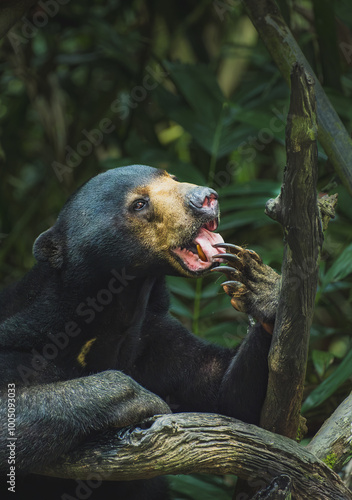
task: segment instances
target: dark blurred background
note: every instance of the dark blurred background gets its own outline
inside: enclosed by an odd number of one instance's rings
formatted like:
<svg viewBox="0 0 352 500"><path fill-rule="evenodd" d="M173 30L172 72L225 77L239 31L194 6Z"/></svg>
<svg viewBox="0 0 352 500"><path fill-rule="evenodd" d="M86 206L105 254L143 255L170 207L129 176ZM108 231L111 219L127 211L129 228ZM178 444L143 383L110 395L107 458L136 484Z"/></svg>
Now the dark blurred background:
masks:
<svg viewBox="0 0 352 500"><path fill-rule="evenodd" d="M255 249L269 265L280 271L283 248L282 228L264 214L265 202L279 193L285 162L284 136L289 94L287 86L238 1L144 0L127 2L94 0L90 2L43 0L29 11L0 43L0 121L1 139L0 244L1 282L4 286L20 278L34 263L31 250L34 239L52 224L68 195L87 179L107 169L134 163L142 163L166 169L183 180L212 186L219 192L222 211L220 230L225 240ZM307 417L310 434L314 433L351 389L352 361L351 337L352 205L350 197L333 170L323 150L319 147L319 192L339 194L337 215L326 233L310 348L303 413ZM349 133L352 129L352 11L348 0L301 1L279 0L281 11ZM232 309L214 276L200 280L169 278L173 312L200 336L226 346L235 346L246 333L247 319ZM175 498L227 499L232 491L233 477L177 476L170 479Z"/></svg>

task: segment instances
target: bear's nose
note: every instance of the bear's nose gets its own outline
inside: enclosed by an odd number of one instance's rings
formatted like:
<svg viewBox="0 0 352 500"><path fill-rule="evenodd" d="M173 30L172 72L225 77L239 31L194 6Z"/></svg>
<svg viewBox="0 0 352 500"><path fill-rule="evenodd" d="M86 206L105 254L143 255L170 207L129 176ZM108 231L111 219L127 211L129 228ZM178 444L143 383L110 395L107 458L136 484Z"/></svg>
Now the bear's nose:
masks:
<svg viewBox="0 0 352 500"><path fill-rule="evenodd" d="M192 208L198 211L212 211L216 212L218 208L218 195L216 191L210 188L206 187L196 187L189 195L189 203Z"/></svg>

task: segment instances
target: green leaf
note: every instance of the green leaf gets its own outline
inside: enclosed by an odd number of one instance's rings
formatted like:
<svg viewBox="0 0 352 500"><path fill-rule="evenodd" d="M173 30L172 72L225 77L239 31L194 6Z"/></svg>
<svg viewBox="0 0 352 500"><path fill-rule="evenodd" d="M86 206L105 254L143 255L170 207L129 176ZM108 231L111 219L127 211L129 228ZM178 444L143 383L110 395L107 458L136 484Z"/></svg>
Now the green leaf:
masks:
<svg viewBox="0 0 352 500"><path fill-rule="evenodd" d="M341 20L344 24L346 24L352 31L352 18L351 5L350 0L339 0L335 2L333 2L334 8L336 14ZM347 47L347 42L346 45Z"/></svg>
<svg viewBox="0 0 352 500"><path fill-rule="evenodd" d="M179 124L188 132L201 147L211 155L214 155L214 140L217 130L221 129L217 143L216 157L220 158L236 149L241 144L245 142L249 134L253 132L253 128L244 126L231 127L231 122L228 118L228 111L224 111L223 116L221 116L222 123L219 122L220 118L220 114L216 113L212 118L208 118L208 114L203 110L208 106L202 106L202 108L195 111L181 98L172 94L161 87L161 86L156 89L157 98L161 107L169 118Z"/></svg>
<svg viewBox="0 0 352 500"><path fill-rule="evenodd" d="M233 185L229 185L218 190L221 197L234 196L234 197L247 195L249 196L262 194L269 197L276 197L280 193L281 185L277 182L270 181L264 180L253 180L253 181L240 184Z"/></svg>
<svg viewBox="0 0 352 500"><path fill-rule="evenodd" d="M268 111L265 110L241 108L242 109L237 109L236 118L240 123L246 124L252 126L254 130L259 131L259 135L251 139L257 140L264 145L274 139L278 140L280 142L284 143L285 137L285 121L279 120L273 114L272 110ZM251 144L250 140L247 144ZM275 120L274 124L271 122Z"/></svg>
<svg viewBox="0 0 352 500"><path fill-rule="evenodd" d="M223 294L223 292L220 286L220 281L217 280L215 283L214 281L203 287L201 295L201 298L204 299L214 298L218 296ZM214 278L215 277L215 273L213 273Z"/></svg>
<svg viewBox="0 0 352 500"><path fill-rule="evenodd" d="M168 172L177 176L181 182L188 182L200 185L206 185L206 181L202 173L191 164L179 160L172 154L170 152L161 150L156 148L146 147L142 144L142 149L136 151L136 142L140 143L138 137L134 136L132 141L129 142L130 155L121 159L105 159L100 162L100 166L104 169L108 169L135 164L144 164L167 170ZM131 132L131 138L133 135ZM132 154L133 150L135 154Z"/></svg>
<svg viewBox="0 0 352 500"><path fill-rule="evenodd" d="M172 62L164 61L164 65L182 96L193 110L197 111L201 110L203 116L210 120L219 119L225 99L221 91L214 73L207 65L201 64L187 64L176 62Z"/></svg>
<svg viewBox="0 0 352 500"><path fill-rule="evenodd" d="M193 65L165 62L164 64L177 88L179 95L175 95L160 86L154 91L161 107L169 118L181 125L184 129L188 131L203 149L216 158L220 158L236 149L242 144L246 144L250 135L257 129L237 121L238 106L228 107L219 87L214 73L207 65Z"/></svg>
<svg viewBox="0 0 352 500"><path fill-rule="evenodd" d="M334 358L334 356L331 352L318 350L313 350L312 353L312 360L316 371L320 377L322 377L326 371L328 367L332 362Z"/></svg>
<svg viewBox="0 0 352 500"><path fill-rule="evenodd" d="M206 339L211 342L213 342L228 348L235 348L242 341L246 334L248 327L247 321L242 323L238 322L231 322L227 321L215 325L204 331L202 337Z"/></svg>
<svg viewBox="0 0 352 500"><path fill-rule="evenodd" d="M180 475L178 476L168 476L168 479L173 498L196 500L231 500L231 495L229 490L226 486L221 478L210 476L205 477L193 475Z"/></svg>
<svg viewBox="0 0 352 500"><path fill-rule="evenodd" d="M347 276L352 272L352 243L344 249L342 253L330 268L323 278L320 291L321 293L325 289L328 284L341 280Z"/></svg>
<svg viewBox="0 0 352 500"><path fill-rule="evenodd" d="M183 302L174 295L171 295L171 297L170 312L174 314L192 319L193 317L193 312L188 309L183 303Z"/></svg>
<svg viewBox="0 0 352 500"><path fill-rule="evenodd" d="M220 198L220 207L222 211L234 211L240 209L247 209L248 207L255 208L261 208L264 212L264 208L268 198L267 196L242 196L244 197L229 198L225 198L222 202Z"/></svg>
<svg viewBox="0 0 352 500"><path fill-rule="evenodd" d="M336 335L343 335L345 332L344 328L342 329L338 329L334 327L329 327L322 325L313 324L311 328L311 333L310 331L311 338L314 342L318 339L322 339L335 336Z"/></svg>
<svg viewBox="0 0 352 500"><path fill-rule="evenodd" d="M179 161L169 161L167 166L158 163L159 168L167 168L168 172L174 175L182 182L187 182L203 186L208 184L202 173L198 170L191 164ZM160 149L159 154L160 156Z"/></svg>
<svg viewBox="0 0 352 500"><path fill-rule="evenodd" d="M186 278L168 276L166 281L169 289L172 292L185 298L194 300L195 294L194 282Z"/></svg>
<svg viewBox="0 0 352 500"><path fill-rule="evenodd" d="M334 393L352 374L352 348L341 363L331 375L325 380L315 389L311 393L304 402L302 406L302 415L309 410L318 406Z"/></svg>
<svg viewBox="0 0 352 500"><path fill-rule="evenodd" d="M256 208L240 211L238 211L234 214L226 215L221 217L219 229L220 232L229 229L237 228L250 225L251 224L255 226L255 227L262 226L274 223L274 221L266 216L264 212L264 208Z"/></svg>
<svg viewBox="0 0 352 500"><path fill-rule="evenodd" d="M218 296L210 302L201 305L200 318L204 318L214 316L216 312L217 313L230 307L229 301L229 297L225 294L226 295L220 295Z"/></svg>

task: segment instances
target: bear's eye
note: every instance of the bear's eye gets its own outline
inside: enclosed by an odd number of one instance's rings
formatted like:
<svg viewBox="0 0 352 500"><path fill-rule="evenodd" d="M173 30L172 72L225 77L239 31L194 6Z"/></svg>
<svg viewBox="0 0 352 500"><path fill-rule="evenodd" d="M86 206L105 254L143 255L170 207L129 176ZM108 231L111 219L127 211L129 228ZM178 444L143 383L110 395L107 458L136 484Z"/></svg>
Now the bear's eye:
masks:
<svg viewBox="0 0 352 500"><path fill-rule="evenodd" d="M132 207L134 211L140 211L148 205L148 201L143 199L138 199L133 202Z"/></svg>

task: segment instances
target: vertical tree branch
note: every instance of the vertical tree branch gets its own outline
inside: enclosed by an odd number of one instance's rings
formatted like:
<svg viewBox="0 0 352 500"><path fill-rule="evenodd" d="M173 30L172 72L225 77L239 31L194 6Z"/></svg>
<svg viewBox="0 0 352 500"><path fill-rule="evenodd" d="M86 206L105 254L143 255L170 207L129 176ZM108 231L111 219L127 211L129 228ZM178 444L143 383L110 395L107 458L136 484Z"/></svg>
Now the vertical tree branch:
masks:
<svg viewBox="0 0 352 500"><path fill-rule="evenodd" d="M307 72L314 77L317 106L317 116L319 124L318 133L318 138L341 180L352 195L352 140L336 112L332 106L323 89L285 22L274 0L242 0L245 9L283 76L289 84L290 80L290 73L292 65L297 62L303 65Z"/></svg>
<svg viewBox="0 0 352 500"><path fill-rule="evenodd" d="M296 439L299 420L306 366L310 329L318 279L318 261L323 238L317 203L316 187L317 175L316 116L314 88L313 81L305 72L301 65L295 64L291 76L291 101L286 130L286 145L287 161L281 193L277 199L269 201L266 208L268 215L282 224L286 241L282 274L282 287L273 336L272 346L269 355L269 379L267 395L262 413L261 426L269 430Z"/></svg>
<svg viewBox="0 0 352 500"><path fill-rule="evenodd" d="M347 462L352 459L352 451L351 447L352 439L352 392L339 406L328 420L327 419L309 444L306 449L313 453L318 458L329 465L334 471L339 472L345 464Z"/></svg>

